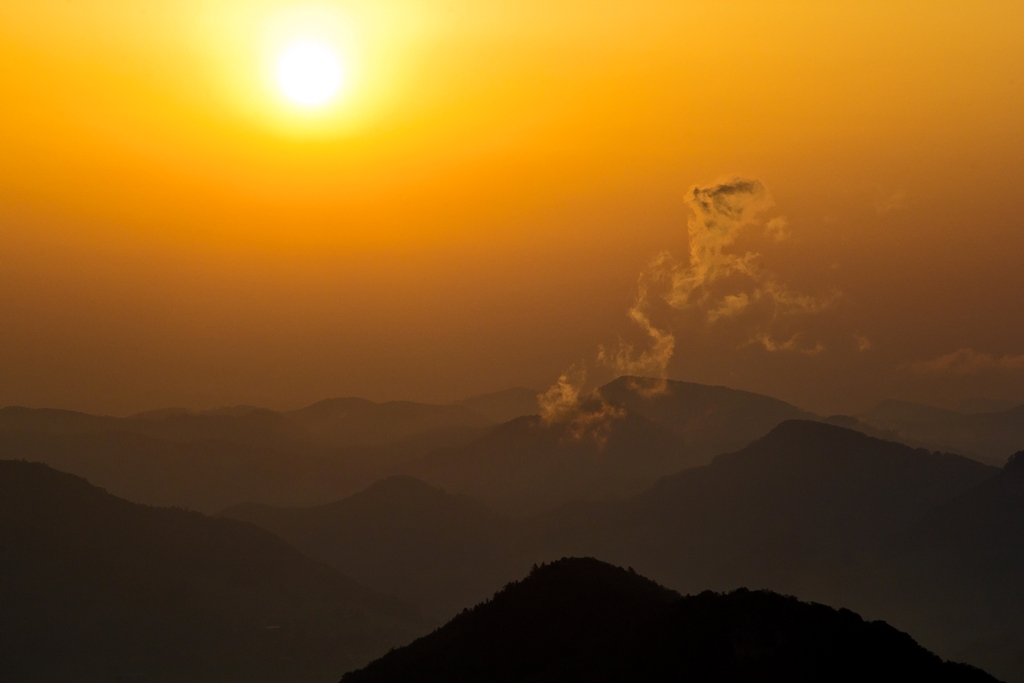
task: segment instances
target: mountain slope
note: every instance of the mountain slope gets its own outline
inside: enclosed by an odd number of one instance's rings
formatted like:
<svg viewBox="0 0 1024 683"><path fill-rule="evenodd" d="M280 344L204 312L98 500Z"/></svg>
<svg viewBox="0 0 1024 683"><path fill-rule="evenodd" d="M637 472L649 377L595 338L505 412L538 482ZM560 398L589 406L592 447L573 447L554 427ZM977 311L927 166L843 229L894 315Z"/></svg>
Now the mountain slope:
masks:
<svg viewBox="0 0 1024 683"><path fill-rule="evenodd" d="M949 649L981 663L1010 680L1024 680L1024 454L1023 450L1014 455L999 474L931 512L908 532L894 539L886 559L893 564L887 570L901 579L892 585L893 599L903 605L926 606L908 615L908 623L919 622L923 634L940 622L946 627L936 631L935 638L949 644Z"/></svg>
<svg viewBox="0 0 1024 683"><path fill-rule="evenodd" d="M498 587L523 571L525 562L516 560L511 543L513 530L509 521L467 497L452 495L409 477L392 477L377 483L362 492L335 503L307 508L284 508L253 504L240 505L225 510L222 515L256 524L280 536L311 557L324 561L364 584L415 603L437 618L448 618L462 608L487 597Z"/></svg>
<svg viewBox="0 0 1024 683"><path fill-rule="evenodd" d="M910 637L880 622L866 623L853 613L805 603L771 593L739 591L726 595L707 593L684 598L639 576L591 559L565 559L534 570L525 580L507 586L490 601L461 614L439 630L344 677L343 683L541 681L572 682L702 680L737 681L854 681L873 680L994 681L990 676L970 667L944 662L916 644Z"/></svg>
<svg viewBox="0 0 1024 683"><path fill-rule="evenodd" d="M410 474L451 490L472 495L501 511L515 515L537 513L574 500L603 500L636 494L650 486L659 477L705 463L720 452L744 446L787 419L815 417L777 399L722 387L636 377L622 377L602 387L573 411L553 421L534 415L513 420L462 446L432 452L407 470Z"/></svg>
<svg viewBox="0 0 1024 683"><path fill-rule="evenodd" d="M501 424L523 416L539 414L538 393L535 389L521 388L512 388L506 390L474 396L458 401L457 403L483 416L495 424Z"/></svg>
<svg viewBox="0 0 1024 683"><path fill-rule="evenodd" d="M182 506L210 513L247 500L276 504L319 504L357 491L376 480L400 472L407 461L435 449L460 445L479 437L492 422L461 405L434 405L405 402L375 403L361 399L331 399L288 414L243 406L208 411L160 410L125 418L90 415L68 411L11 407L0 409L0 458L35 460L83 476L124 497L149 504Z"/></svg>
<svg viewBox="0 0 1024 683"><path fill-rule="evenodd" d="M515 388L440 406L399 401L379 403L357 398L332 398L298 410L280 412L244 406L203 411L159 410L121 418L12 407L0 409L0 457L35 460L84 476L123 497L150 504L177 505L210 512L249 500L278 505L316 505L348 495L380 478L403 473L479 498L497 509L516 514L536 512L575 499L604 499L638 493L661 476L704 463L721 451L737 448L767 432L782 420L809 415L784 402L751 393L687 383L624 377L603 387L595 406L585 404L570 421L552 424L537 418L536 391Z"/></svg>
<svg viewBox="0 0 1024 683"><path fill-rule="evenodd" d="M399 601L364 588L333 569L305 557L279 539L251 525L180 510L137 505L115 497L77 477L34 463L0 460L0 648L0 679L26 681L101 681L125 679L163 681L265 681L320 680L365 661L414 635L421 626L416 612Z"/></svg>
<svg viewBox="0 0 1024 683"><path fill-rule="evenodd" d="M501 512L514 515L526 515L545 510L572 500L596 500L620 497L640 492L665 472L677 471L690 463L690 454L680 438L671 431L640 416L594 402L584 405L570 421L549 422L538 416L522 417L495 428L479 439L464 446L432 452L409 467L408 473L451 491L472 496Z"/></svg>
<svg viewBox="0 0 1024 683"><path fill-rule="evenodd" d="M872 550L874 543L914 524L932 508L963 493L997 473L996 469L959 456L927 452L868 437L855 431L816 422L790 420L740 451L720 456L708 465L663 478L649 491L620 504L571 506L536 521L541 558L557 552L594 555L634 567L680 590L727 589L742 585L763 587L831 601L845 596L831 592L856 580L856 554Z"/></svg>
<svg viewBox="0 0 1024 683"><path fill-rule="evenodd" d="M1024 406L1019 406L1003 411L968 414L899 401L884 401L858 417L861 421L874 427L890 430L901 440L911 444L957 452L986 462L1002 465L1009 455L1024 447Z"/></svg>
<svg viewBox="0 0 1024 683"><path fill-rule="evenodd" d="M41 462L61 470L85 477L119 496L141 503L184 507L205 512L213 512L244 501L256 500L279 504L322 503L352 492L389 473L389 466L397 468L380 448L354 447L325 452L296 441L291 447L254 446L245 444L210 440L191 441L163 438L122 430L76 433L29 430L0 431L0 457Z"/></svg>
<svg viewBox="0 0 1024 683"><path fill-rule="evenodd" d="M695 459L694 464L703 464L716 455L738 449L766 434L783 421L795 419L816 419L814 415L783 401L762 395L720 386L711 386L679 381L623 376L601 387L599 392L603 399L671 430L680 436Z"/></svg>
<svg viewBox="0 0 1024 683"><path fill-rule="evenodd" d="M438 405L401 401L378 403L358 398L336 398L322 401L284 415L297 426L306 440L323 445L335 446L356 445L384 445L407 439L417 435L465 429L474 430L494 424L491 420L465 406L456 404Z"/></svg>

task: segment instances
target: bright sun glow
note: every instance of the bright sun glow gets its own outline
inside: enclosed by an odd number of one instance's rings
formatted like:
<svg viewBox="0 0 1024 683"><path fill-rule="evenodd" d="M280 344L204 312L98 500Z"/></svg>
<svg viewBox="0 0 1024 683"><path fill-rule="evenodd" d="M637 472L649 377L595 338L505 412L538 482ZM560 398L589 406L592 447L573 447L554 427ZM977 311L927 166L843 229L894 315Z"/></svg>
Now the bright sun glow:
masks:
<svg viewBox="0 0 1024 683"><path fill-rule="evenodd" d="M342 86L346 75L338 55L327 46L321 43L308 41L293 44L286 48L278 59L276 72L278 84L288 99L300 105L311 107L326 103L334 97Z"/></svg>

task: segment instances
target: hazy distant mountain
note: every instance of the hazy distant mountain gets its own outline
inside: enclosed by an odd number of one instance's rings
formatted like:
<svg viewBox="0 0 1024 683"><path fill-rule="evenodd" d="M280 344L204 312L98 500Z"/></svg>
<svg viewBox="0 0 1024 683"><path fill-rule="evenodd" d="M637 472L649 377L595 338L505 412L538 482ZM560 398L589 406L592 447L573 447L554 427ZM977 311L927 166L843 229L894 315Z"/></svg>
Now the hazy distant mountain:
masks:
<svg viewBox="0 0 1024 683"><path fill-rule="evenodd" d="M447 490L470 495L500 511L515 515L525 515L548 509L572 500L596 500L626 496L643 490L659 476L692 465L693 459L682 438L670 430L635 413L604 411L599 403L582 407L578 420L549 423L538 416L522 417L495 428L479 439L464 446L434 451L409 468L410 473Z"/></svg>
<svg viewBox="0 0 1024 683"><path fill-rule="evenodd" d="M999 470L960 456L928 452L869 437L854 431L812 421L789 421L740 451L719 456L710 464L661 479L653 489L620 504L571 506L537 520L538 531L550 535L543 556L556 552L593 555L632 566L679 590L728 589L743 585L770 588L803 596L836 602L857 578L853 564L859 553L870 551L878 540L910 527L937 505L947 502L996 474Z"/></svg>
<svg viewBox="0 0 1024 683"><path fill-rule="evenodd" d="M212 440L187 441L149 436L131 431L117 430L77 433L0 429L0 457L43 462L61 470L85 477L121 497L149 504L178 506L213 513L229 505L255 500L283 504L313 504L334 500L367 485L398 467L392 454L375 447L355 447L325 451L300 442L264 447Z"/></svg>
<svg viewBox="0 0 1024 683"><path fill-rule="evenodd" d="M148 412L124 419L58 410L37 410L15 407L0 409L0 457L42 462L85 477L124 497L149 504L176 505L211 512L248 500L279 504L316 504L334 500L402 470L406 462L432 450L463 444L483 434L491 421L461 405L433 405L404 402L375 403L359 399L331 399L288 414L244 406L206 411L164 410Z"/></svg>
<svg viewBox="0 0 1024 683"><path fill-rule="evenodd" d="M516 515L532 514L574 500L600 500L633 495L650 486L659 477L705 463L721 451L740 448L786 419L815 417L782 401L747 392L689 383L624 376L602 387L573 414L552 423L535 415L514 420L467 444L430 453L407 472L452 491L469 494L502 511Z"/></svg>
<svg viewBox="0 0 1024 683"><path fill-rule="evenodd" d="M337 503L307 508L282 508L256 504L240 505L224 511L223 515L257 524L284 538L311 557L327 562L365 585L410 600L441 619L489 596L498 587L521 573L528 564L514 555L511 522L468 497L452 495L409 477L391 477Z"/></svg>
<svg viewBox="0 0 1024 683"><path fill-rule="evenodd" d="M357 398L328 399L296 411L278 412L245 405L197 412L174 408L118 418L55 410L0 408L0 457L40 461L83 476L132 501L179 506L211 512L248 500L279 505L313 505L335 500L392 474L409 473L455 491L467 493L507 512L528 513L577 499L591 500L629 495L643 490L660 476L706 462L720 451L738 448L786 419L809 415L782 401L726 388L625 377L602 387L600 408L583 416L595 423L549 424L539 419L536 391L515 388L440 406L399 401L379 403ZM601 413L606 404L622 414Z"/></svg>
<svg viewBox="0 0 1024 683"><path fill-rule="evenodd" d="M115 497L77 477L38 464L0 460L0 679L12 681L272 681L321 680L361 663L414 636L422 624L412 608L361 586L334 569L309 559L269 533L238 521L213 519L194 512L133 504Z"/></svg>
<svg viewBox="0 0 1024 683"><path fill-rule="evenodd" d="M471 397L457 402L461 405L497 424L505 423L519 417L538 414L539 410L538 401L538 393L535 389L521 388L512 388L505 390Z"/></svg>
<svg viewBox="0 0 1024 683"><path fill-rule="evenodd" d="M1009 680L1024 681L1024 455L1023 451L1013 456L1001 472L953 500L933 510L908 532L894 539L886 557L894 566L886 569L902 578L893 587L893 600L900 602L908 613L907 623L920 623L921 632L935 632L934 639L948 645L949 649L982 664Z"/></svg>
<svg viewBox="0 0 1024 683"><path fill-rule="evenodd" d="M959 412L967 414L1005 412L1022 404L1019 400L1012 400L987 397L968 397L960 400L955 404L954 409Z"/></svg>
<svg viewBox="0 0 1024 683"><path fill-rule="evenodd" d="M457 616L444 627L342 678L344 683L468 683L546 681L565 683L684 681L865 681L870 680L995 681L984 672L964 665L945 662L918 645L911 637L882 622L865 622L856 614L765 592L736 591L727 595L706 592L685 598L631 572L590 559L565 559L533 570L525 580L505 586L493 599Z"/></svg>
<svg viewBox="0 0 1024 683"><path fill-rule="evenodd" d="M338 398L325 400L284 415L298 426L304 438L315 443L334 446L351 445L384 445L424 433L483 428L495 422L463 405L437 405L400 401L378 403L358 398Z"/></svg>
<svg viewBox="0 0 1024 683"><path fill-rule="evenodd" d="M703 464L716 455L738 449L766 434L783 421L795 419L817 419L815 415L783 401L754 393L722 387L668 380L623 376L599 388L600 395L607 401L668 428L681 437L697 464Z"/></svg>
<svg viewBox="0 0 1024 683"><path fill-rule="evenodd" d="M860 420L871 426L892 431L899 439L908 443L960 453L993 464L1003 464L1009 455L1024 447L1024 404L1004 411L968 414L900 401L884 401L861 415Z"/></svg>

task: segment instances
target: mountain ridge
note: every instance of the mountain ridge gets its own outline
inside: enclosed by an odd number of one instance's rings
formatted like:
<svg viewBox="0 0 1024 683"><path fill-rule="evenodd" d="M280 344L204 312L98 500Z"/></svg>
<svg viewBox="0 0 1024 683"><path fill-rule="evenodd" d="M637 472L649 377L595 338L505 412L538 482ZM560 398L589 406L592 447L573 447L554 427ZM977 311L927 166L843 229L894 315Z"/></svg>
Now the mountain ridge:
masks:
<svg viewBox="0 0 1024 683"><path fill-rule="evenodd" d="M946 662L918 645L913 639L882 622L866 622L852 612L798 601L769 592L735 591L725 595L706 592L686 598L632 572L589 558L567 558L534 568L526 578L507 585L490 600L458 615L442 628L342 678L342 683L509 682L531 681L588 682L685 680L851 681L892 678L945 681L995 681L992 677L973 667Z"/></svg>

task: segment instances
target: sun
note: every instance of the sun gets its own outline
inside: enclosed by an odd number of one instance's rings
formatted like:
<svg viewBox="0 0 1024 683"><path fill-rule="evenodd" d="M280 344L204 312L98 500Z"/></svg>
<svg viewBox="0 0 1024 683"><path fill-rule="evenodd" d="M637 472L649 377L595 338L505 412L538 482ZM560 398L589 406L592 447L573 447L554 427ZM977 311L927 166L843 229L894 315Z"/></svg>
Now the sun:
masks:
<svg viewBox="0 0 1024 683"><path fill-rule="evenodd" d="M282 51L277 61L276 70L277 83L285 96L294 103L304 107L313 107L325 104L335 97L344 84L347 74L336 52L324 43L309 41L302 41L291 44Z"/></svg>

